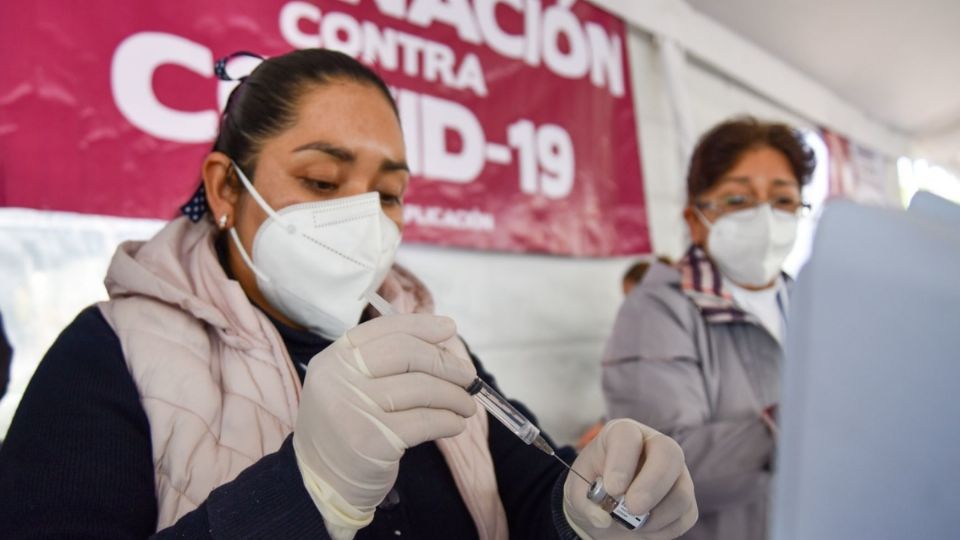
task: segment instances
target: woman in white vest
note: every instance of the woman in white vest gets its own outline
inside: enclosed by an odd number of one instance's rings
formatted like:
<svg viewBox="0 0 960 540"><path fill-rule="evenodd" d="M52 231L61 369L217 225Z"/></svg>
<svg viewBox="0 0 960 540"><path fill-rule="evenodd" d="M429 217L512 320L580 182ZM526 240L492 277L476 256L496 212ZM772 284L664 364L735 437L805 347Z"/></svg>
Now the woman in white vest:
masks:
<svg viewBox="0 0 960 540"><path fill-rule="evenodd" d="M180 538L576 538L665 540L683 534L698 518L693 487L677 443L629 419L611 422L574 462L573 468L587 478L602 477L610 495L621 496L630 512L651 515L644 527L630 532L586 496L588 484L487 417L464 388L478 376L496 384L458 338L453 320L432 315L431 296L413 275L392 263L402 227L402 200L409 176L396 106L386 86L372 71L340 52L301 50L264 61L233 91L223 115L218 138L202 166L202 187L178 217L149 241L123 244L113 259L106 280L110 300L83 312L63 333L42 362L22 402L0 457L0 537ZM376 289L403 315L376 317L359 296ZM138 170L130 181L164 181ZM226 79L226 61L220 61L216 73Z"/></svg>

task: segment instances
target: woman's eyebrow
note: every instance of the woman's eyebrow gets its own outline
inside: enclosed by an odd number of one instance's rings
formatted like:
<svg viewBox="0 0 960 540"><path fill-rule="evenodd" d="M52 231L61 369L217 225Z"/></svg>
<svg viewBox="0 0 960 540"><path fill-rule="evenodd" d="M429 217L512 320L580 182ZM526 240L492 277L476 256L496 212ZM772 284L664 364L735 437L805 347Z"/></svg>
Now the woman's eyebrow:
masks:
<svg viewBox="0 0 960 540"><path fill-rule="evenodd" d="M745 176L726 176L719 178L715 185L719 185L723 183L731 182L739 184L750 184L750 178Z"/></svg>
<svg viewBox="0 0 960 540"><path fill-rule="evenodd" d="M728 176L720 178L716 185L723 183L730 182L740 184L750 184L750 178L745 176ZM788 178L780 178L779 177L771 179L771 184L778 186L782 186L786 185L793 186L800 184L796 179Z"/></svg>
<svg viewBox="0 0 960 540"><path fill-rule="evenodd" d="M380 170L384 172L404 171L409 173L409 167L405 160L400 160L398 161L389 159L384 159L381 163Z"/></svg>
<svg viewBox="0 0 960 540"><path fill-rule="evenodd" d="M338 160L348 162L352 162L356 160L356 155L348 149L324 142L320 141L316 141L302 145L294 149L293 153L309 150L318 151L328 154Z"/></svg>
<svg viewBox="0 0 960 540"><path fill-rule="evenodd" d="M299 146L292 151L295 153L309 150L322 152L340 161L351 163L356 161L356 154L348 149L333 144L320 141L316 141ZM386 172L402 171L409 172L409 167L405 160L395 160L386 158L381 161L380 170Z"/></svg>
<svg viewBox="0 0 960 540"><path fill-rule="evenodd" d="M795 179L779 178L775 178L770 182L774 185L779 186L794 186L799 185L799 182Z"/></svg>

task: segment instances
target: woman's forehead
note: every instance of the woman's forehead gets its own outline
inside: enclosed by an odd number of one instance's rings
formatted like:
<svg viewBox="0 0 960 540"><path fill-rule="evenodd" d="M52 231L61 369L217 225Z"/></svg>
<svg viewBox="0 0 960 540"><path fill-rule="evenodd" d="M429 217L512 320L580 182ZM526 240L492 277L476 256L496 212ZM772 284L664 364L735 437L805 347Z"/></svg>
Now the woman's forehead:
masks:
<svg viewBox="0 0 960 540"><path fill-rule="evenodd" d="M314 85L300 96L296 108L296 118L294 123L283 135L296 147L316 141L324 141L345 147L370 145L382 148L384 152L394 153L403 150L403 138L399 123L393 108L381 91L373 85L346 80L336 80L320 85Z"/></svg>

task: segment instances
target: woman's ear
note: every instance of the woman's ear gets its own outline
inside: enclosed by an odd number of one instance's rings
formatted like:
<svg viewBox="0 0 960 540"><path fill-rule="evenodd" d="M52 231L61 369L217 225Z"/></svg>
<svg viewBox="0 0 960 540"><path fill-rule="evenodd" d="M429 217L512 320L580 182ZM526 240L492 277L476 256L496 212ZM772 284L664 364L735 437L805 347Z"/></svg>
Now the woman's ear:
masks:
<svg viewBox="0 0 960 540"><path fill-rule="evenodd" d="M688 227L692 244L703 247L705 246L709 231L698 216L696 214L692 206L688 206L683 210L683 215Z"/></svg>
<svg viewBox="0 0 960 540"><path fill-rule="evenodd" d="M228 229L233 225L236 213L235 207L240 195L239 183L230 158L221 152L212 152L205 158L202 168L202 174L207 200L215 221L221 229Z"/></svg>

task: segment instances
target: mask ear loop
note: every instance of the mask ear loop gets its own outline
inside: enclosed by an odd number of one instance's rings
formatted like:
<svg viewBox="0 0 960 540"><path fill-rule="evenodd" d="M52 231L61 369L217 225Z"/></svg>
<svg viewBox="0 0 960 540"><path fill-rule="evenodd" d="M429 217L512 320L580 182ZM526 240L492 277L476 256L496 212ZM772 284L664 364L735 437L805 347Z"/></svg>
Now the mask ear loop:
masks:
<svg viewBox="0 0 960 540"><path fill-rule="evenodd" d="M708 230L711 229L713 224L704 216L697 205L693 205L693 210L695 214L701 222Z"/></svg>
<svg viewBox="0 0 960 540"><path fill-rule="evenodd" d="M231 163L237 173L239 179L258 205L268 214L269 218L284 226L287 231L292 234L295 232L295 227L291 224L285 226L282 219L266 202L253 186L241 169L232 159ZM243 246L236 231L236 227L231 227L229 233L242 258L245 263L256 275L260 279L266 282L272 281L267 275L258 269Z"/></svg>
<svg viewBox="0 0 960 540"><path fill-rule="evenodd" d="M229 230L229 235L237 248L244 262L256 275L260 279L266 282L271 282L270 278L256 267L244 248L241 243L235 227L231 227Z"/></svg>
<svg viewBox="0 0 960 540"><path fill-rule="evenodd" d="M275 210L270 207L254 187L238 165L231 159L231 163L236 171L241 182L258 205L272 219L283 226L291 234L296 232L295 226L291 224L286 224L282 218Z"/></svg>

